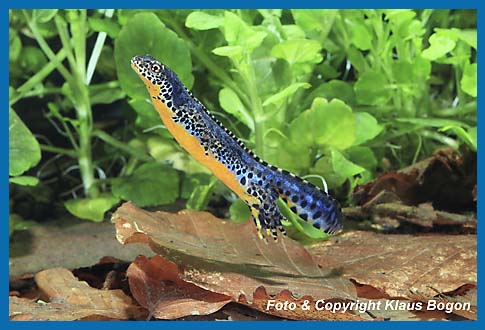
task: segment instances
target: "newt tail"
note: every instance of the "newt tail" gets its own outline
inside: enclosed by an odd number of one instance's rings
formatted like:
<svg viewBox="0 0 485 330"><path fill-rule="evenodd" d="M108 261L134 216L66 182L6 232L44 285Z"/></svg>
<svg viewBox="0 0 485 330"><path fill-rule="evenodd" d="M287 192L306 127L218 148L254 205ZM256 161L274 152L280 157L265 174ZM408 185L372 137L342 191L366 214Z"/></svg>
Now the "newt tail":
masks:
<svg viewBox="0 0 485 330"><path fill-rule="evenodd" d="M249 207L260 238L265 239L266 235L271 235L276 241L278 229L284 235L285 231L281 223L284 218L277 206L278 199L282 198L294 212L317 228L327 233L333 233L342 228L342 216L340 204L325 192L312 184L289 172L268 164L255 155L231 132L224 127L192 94L181 82L173 71L149 55L132 57L131 66L146 85L154 106L166 127L182 147L186 150L198 161L204 165L219 179L240 197Z"/></svg>

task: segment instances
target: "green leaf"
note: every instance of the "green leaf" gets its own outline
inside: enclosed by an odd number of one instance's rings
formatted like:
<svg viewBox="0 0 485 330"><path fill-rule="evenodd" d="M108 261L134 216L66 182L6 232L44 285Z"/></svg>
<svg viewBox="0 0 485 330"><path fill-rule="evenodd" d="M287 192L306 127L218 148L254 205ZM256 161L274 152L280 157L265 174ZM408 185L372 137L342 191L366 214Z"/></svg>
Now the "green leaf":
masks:
<svg viewBox="0 0 485 330"><path fill-rule="evenodd" d="M325 99L321 98L315 98L310 109L303 112L289 124L289 130L291 141L297 141L304 149L314 145L329 146L340 149L344 149L352 145L355 140L356 123L351 108L341 101L336 99L329 102Z"/></svg>
<svg viewBox="0 0 485 330"><path fill-rule="evenodd" d="M138 55L150 54L172 69L178 76L187 88L191 88L194 80L192 73L192 65L190 53L186 42L178 37L175 33L166 27L155 14L143 12L135 15L124 25L115 41L114 55L119 81L124 92L132 98L143 100L148 98L148 94L143 83L137 76L130 66L130 61L133 56Z"/></svg>
<svg viewBox="0 0 485 330"><path fill-rule="evenodd" d="M371 140L379 134L383 129L383 128L372 115L366 112L359 112L354 114L356 125L356 133L355 140L353 145L359 145L369 140Z"/></svg>
<svg viewBox="0 0 485 330"><path fill-rule="evenodd" d="M367 64L365 59L361 51L360 51L353 46L350 46L347 50L347 57L350 62L355 68L358 72L364 73L367 69Z"/></svg>
<svg viewBox="0 0 485 330"><path fill-rule="evenodd" d="M435 127L440 128L448 126L469 127L469 125L460 121L456 120L449 119L435 118L396 118L395 121L403 123L407 123L415 125L424 126Z"/></svg>
<svg viewBox="0 0 485 330"><path fill-rule="evenodd" d="M266 32L254 29L247 24L237 15L226 10L224 18L224 35L227 42L229 46L233 46L237 45L249 53L250 52L259 46L260 46L267 34Z"/></svg>
<svg viewBox="0 0 485 330"><path fill-rule="evenodd" d="M368 147L358 146L353 146L345 151L348 157L351 162L368 170L375 170L378 163L376 158L372 149Z"/></svg>
<svg viewBox="0 0 485 330"><path fill-rule="evenodd" d="M451 38L440 33L435 33L430 36L429 40L430 46L422 52L422 56L427 59L433 61L439 58L444 56L454 49L457 43Z"/></svg>
<svg viewBox="0 0 485 330"><path fill-rule="evenodd" d="M52 19L57 14L58 10L56 9L34 9L33 12L33 19L37 21L39 23L46 23Z"/></svg>
<svg viewBox="0 0 485 330"><path fill-rule="evenodd" d="M126 94L118 87L116 88L111 88L95 89L97 90L89 89L89 93L91 105L98 104L111 104L118 100L126 98ZM154 111L152 105L152 112L156 112Z"/></svg>
<svg viewBox="0 0 485 330"><path fill-rule="evenodd" d="M91 29L97 32L103 32L107 33L110 38L115 39L118 35L121 29L119 24L115 21L109 18L105 18L89 17L88 20L89 25Z"/></svg>
<svg viewBox="0 0 485 330"><path fill-rule="evenodd" d="M27 46L22 48L20 56L20 64L26 72L32 73L36 73L44 67L47 63L47 59L42 50L37 47Z"/></svg>
<svg viewBox="0 0 485 330"><path fill-rule="evenodd" d="M22 48L22 44L17 32L15 29L9 28L9 61L12 62L17 60L20 54Z"/></svg>
<svg viewBox="0 0 485 330"><path fill-rule="evenodd" d="M29 176L16 176L18 177L13 177L9 178L9 182L12 183L24 186L35 186L39 183L39 179L37 177Z"/></svg>
<svg viewBox="0 0 485 330"><path fill-rule="evenodd" d="M474 97L477 97L477 63L470 64L468 61L465 65L464 70L461 81L460 82L461 89L466 93Z"/></svg>
<svg viewBox="0 0 485 330"><path fill-rule="evenodd" d="M454 40L461 40L465 42L466 44L475 49L477 49L477 30L475 29L462 29L454 28L448 29L436 28L435 31L436 33Z"/></svg>
<svg viewBox="0 0 485 330"><path fill-rule="evenodd" d="M266 106L270 104L274 104L277 107L279 107L300 88L304 88L306 89L310 87L311 85L307 83L293 83L279 92L275 94L270 96L263 102L263 106Z"/></svg>
<svg viewBox="0 0 485 330"><path fill-rule="evenodd" d="M219 93L219 102L222 108L227 112L235 117L253 131L254 131L254 122L252 117L249 111L245 107L237 95L232 89L226 87L221 89Z"/></svg>
<svg viewBox="0 0 485 330"><path fill-rule="evenodd" d="M282 9L258 9L257 11L265 18L269 18L273 16L280 18L282 14Z"/></svg>
<svg viewBox="0 0 485 330"><path fill-rule="evenodd" d="M16 176L20 175L30 168L36 165L41 160L41 154L39 145L37 141L30 131L14 111L10 107L9 112L9 176Z"/></svg>
<svg viewBox="0 0 485 330"><path fill-rule="evenodd" d="M364 51L368 50L372 47L372 43L373 37L371 33L368 29L364 24L356 24L356 25L352 27L352 35L351 40L354 45L359 49Z"/></svg>
<svg viewBox="0 0 485 330"><path fill-rule="evenodd" d="M354 86L354 90L356 95L357 100L360 104L369 105L375 106L384 105L392 98L393 92L384 74L380 72L366 72L360 76L358 80Z"/></svg>
<svg viewBox="0 0 485 330"><path fill-rule="evenodd" d="M231 221L241 223L245 222L251 217L251 213L249 208L247 204L242 200L238 199L232 203L229 209L230 217Z"/></svg>
<svg viewBox="0 0 485 330"><path fill-rule="evenodd" d="M22 230L26 230L33 227L37 226L38 224L37 222L30 220L23 219L22 217L17 214L13 213L12 215L12 212L9 216L9 232L10 236L14 231Z"/></svg>
<svg viewBox="0 0 485 330"><path fill-rule="evenodd" d="M477 150L477 127L472 127L467 130L469 131L465 131L462 127L456 126L448 126L440 129L440 131L449 131L456 135L459 139L469 146L472 151L476 152Z"/></svg>
<svg viewBox="0 0 485 330"><path fill-rule="evenodd" d="M477 30L475 29L457 29L453 28L452 30L456 31L458 38L466 43L475 49L477 49Z"/></svg>
<svg viewBox="0 0 485 330"><path fill-rule="evenodd" d="M75 199L69 200L63 204L69 212L79 218L99 222L103 221L105 212L110 209L120 201L120 199L108 193L106 193L94 198L89 198Z"/></svg>
<svg viewBox="0 0 485 330"><path fill-rule="evenodd" d="M314 40L303 39L299 40L290 40L284 41L274 46L271 51L271 55L277 58L280 58L285 60L291 65L298 63L317 63L322 60L321 47L319 43Z"/></svg>
<svg viewBox="0 0 485 330"><path fill-rule="evenodd" d="M219 56L224 56L232 58L237 61L239 61L240 60L243 53L243 47L239 46L222 46L212 50L213 53Z"/></svg>
<svg viewBox="0 0 485 330"><path fill-rule="evenodd" d="M290 141L287 136L275 129L271 129L265 132L264 136L265 160L270 163L296 173L306 169L310 166L310 154L306 148L302 146L299 139Z"/></svg>
<svg viewBox="0 0 485 330"><path fill-rule="evenodd" d="M183 179L182 184L180 195L181 198L185 199L189 199L193 191L199 186L203 186L208 185L213 177L211 175L203 173L196 173L194 174L186 174Z"/></svg>
<svg viewBox="0 0 485 330"><path fill-rule="evenodd" d="M334 21L338 14L338 10L320 9L297 9L295 10L291 10L291 12L297 25L303 30L310 39L315 39L323 43L333 26Z"/></svg>
<svg viewBox="0 0 485 330"><path fill-rule="evenodd" d="M331 149L331 155L332 165L334 172L345 178L350 178L356 175L365 171L366 169L348 160L342 153L335 149Z"/></svg>
<svg viewBox="0 0 485 330"><path fill-rule="evenodd" d="M305 32L297 25L292 24L288 24L286 25L282 25L282 30L287 40L302 39L306 38L305 37Z"/></svg>
<svg viewBox="0 0 485 330"><path fill-rule="evenodd" d="M188 209L197 210L205 210L213 194L214 188L218 181L215 177L212 177L210 183L205 185L200 185L195 188L187 201L186 206Z"/></svg>
<svg viewBox="0 0 485 330"><path fill-rule="evenodd" d="M201 11L194 11L189 14L186 19L185 26L192 29L197 30L208 30L218 28L222 25L224 21L223 17L211 15Z"/></svg>
<svg viewBox="0 0 485 330"><path fill-rule="evenodd" d="M410 24L413 19L416 15L416 13L414 10L402 9L394 9L390 10L385 10L385 17L395 25L399 27L404 25L406 26Z"/></svg>
<svg viewBox="0 0 485 330"><path fill-rule="evenodd" d="M155 163L145 163L136 169L131 177L124 177L113 179L112 192L115 196L125 200L130 200L138 206L142 207L169 204L175 201L179 196L179 178L178 174L172 167Z"/></svg>
<svg viewBox="0 0 485 330"><path fill-rule="evenodd" d="M421 86L420 82L425 81L429 78L431 71L431 62L428 60L421 57L418 57L412 62L404 60L393 61L392 66L393 75L397 82L401 84L412 84L417 86Z"/></svg>
<svg viewBox="0 0 485 330"><path fill-rule="evenodd" d="M477 150L477 127L475 126L476 127L472 127L467 130L469 140L471 148L476 152Z"/></svg>
<svg viewBox="0 0 485 330"><path fill-rule="evenodd" d="M313 167L309 173L322 176L326 182L328 186L328 188L332 189L336 188L340 186L344 183L347 178L334 171L333 167L331 153L318 159Z"/></svg>
<svg viewBox="0 0 485 330"><path fill-rule="evenodd" d="M308 98L312 100L316 97L321 97L325 98L329 100L335 99L339 99L344 102L348 104L355 104L355 95L354 90L352 85L347 82L339 80L330 80L329 82L323 83L319 86L310 94Z"/></svg>
<svg viewBox="0 0 485 330"><path fill-rule="evenodd" d="M144 129L151 128L157 126L164 125L158 113L154 108L152 103L147 99L132 99L128 101L129 105L133 108L138 115L136 119L136 125Z"/></svg>

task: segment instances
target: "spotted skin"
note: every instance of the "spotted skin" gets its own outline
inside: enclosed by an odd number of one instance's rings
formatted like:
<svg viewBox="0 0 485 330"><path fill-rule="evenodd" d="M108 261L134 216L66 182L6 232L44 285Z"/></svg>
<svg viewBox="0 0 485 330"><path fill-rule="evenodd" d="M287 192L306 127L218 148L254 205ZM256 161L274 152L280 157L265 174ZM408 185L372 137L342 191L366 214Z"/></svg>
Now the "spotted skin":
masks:
<svg viewBox="0 0 485 330"><path fill-rule="evenodd" d="M277 231L286 234L281 222L284 218L277 206L278 199L282 198L292 211L317 228L329 233L333 233L341 229L342 212L338 202L319 188L287 171L268 164L255 155L231 132L226 129L185 87L173 71L149 55L132 57L131 66L143 81L164 124L181 146L206 167L240 197L250 208L253 220L258 230L259 237L266 240L266 236L271 236L276 240L278 236Z"/></svg>

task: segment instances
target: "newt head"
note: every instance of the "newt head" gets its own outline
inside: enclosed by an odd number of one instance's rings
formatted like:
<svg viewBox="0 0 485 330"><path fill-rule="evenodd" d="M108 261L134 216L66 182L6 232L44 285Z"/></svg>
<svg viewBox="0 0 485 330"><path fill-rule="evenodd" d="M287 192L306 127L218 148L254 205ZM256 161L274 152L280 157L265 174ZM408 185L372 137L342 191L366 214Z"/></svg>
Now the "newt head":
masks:
<svg viewBox="0 0 485 330"><path fill-rule="evenodd" d="M165 66L161 63L148 54L143 56L134 56L131 60L131 66L135 72L139 75L147 87L151 85L156 85L161 86L167 75L167 70Z"/></svg>
<svg viewBox="0 0 485 330"><path fill-rule="evenodd" d="M141 56L134 56L131 60L131 65L133 69L138 75L146 86L154 104L163 103L168 109L172 110L191 101L194 102L193 98L177 76L169 67L149 55L143 55Z"/></svg>

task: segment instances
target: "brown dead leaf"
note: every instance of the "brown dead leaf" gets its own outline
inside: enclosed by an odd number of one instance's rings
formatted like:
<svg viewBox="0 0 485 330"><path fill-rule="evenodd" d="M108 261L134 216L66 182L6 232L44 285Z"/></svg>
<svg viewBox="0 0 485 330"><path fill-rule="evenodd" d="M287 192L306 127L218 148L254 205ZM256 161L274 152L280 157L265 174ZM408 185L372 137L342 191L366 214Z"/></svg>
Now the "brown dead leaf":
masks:
<svg viewBox="0 0 485 330"><path fill-rule="evenodd" d="M407 205L416 205L429 202L437 210L442 210L454 212L475 210L474 197L474 188L476 184L476 153L469 152L463 155L451 148L444 148L438 150L430 157L401 170L384 174L373 181L357 187L354 192L354 201L359 205L367 205L381 193L386 191L386 196L394 195L392 202L398 201Z"/></svg>
<svg viewBox="0 0 485 330"><path fill-rule="evenodd" d="M62 268L54 268L39 272L35 276L35 280L39 289L42 293L44 301L48 301L48 303L38 303L25 299L14 297L10 297L10 318L18 320L26 319L33 320L69 320L92 319L124 319L139 318L144 313L140 307L135 305L130 297L126 296L121 290L100 290L90 287L86 282L78 281L69 270Z"/></svg>
<svg viewBox="0 0 485 330"><path fill-rule="evenodd" d="M356 219L372 219L374 224L380 225L384 229L397 228L401 222L411 223L431 230L436 225L457 225L461 226L461 232L468 228L471 232L475 232L476 224L476 218L471 214L465 215L435 210L430 203L425 203L415 206L404 205L399 202L389 202L381 203L374 201L379 198L381 194L379 194L367 204L361 207L354 207L344 208L343 211L347 218Z"/></svg>
<svg viewBox="0 0 485 330"><path fill-rule="evenodd" d="M463 304L468 303L472 304L470 310L464 309L458 309L453 311L453 313L467 319L473 320L477 320L477 290L476 286L474 286L462 293L455 295L450 296L446 295L443 295L443 298L446 302L459 303Z"/></svg>
<svg viewBox="0 0 485 330"><path fill-rule="evenodd" d="M305 248L288 238L281 238L278 243L272 242L266 244L258 238L254 226L250 223L239 224L220 220L206 212L182 211L177 214L158 212L151 213L140 209L128 202L122 205L111 218L116 225L117 239L123 244L135 242L147 242L155 252L183 266L179 276L181 280L195 284L199 287L231 297L237 302L242 296L248 305L252 304L253 294L258 287L264 287L269 297L274 297L284 290L289 290L295 298L310 296L320 299L354 299L356 295L355 288L350 281L342 277L331 268L326 268L322 271Z"/></svg>
<svg viewBox="0 0 485 330"><path fill-rule="evenodd" d="M315 299L311 296L304 296L298 299L293 296L289 290L284 290L274 296L269 296L264 287L259 287L254 293L252 307L272 315L297 320L338 320L345 321L352 320L356 321L368 319L362 314L358 315L348 312L344 312L340 309L333 311L324 309L319 311L315 308L317 299ZM283 303L283 309L280 309L275 306L269 304L270 299L275 301L275 303ZM339 299L326 299L325 302L340 303L349 302ZM323 301L316 306L323 307ZM294 302L294 308L289 305Z"/></svg>
<svg viewBox="0 0 485 330"><path fill-rule="evenodd" d="M176 264L167 260L160 256L156 256L150 259L144 256L139 256L129 267L127 271L131 292L139 304L150 311L150 315L160 319L173 319L183 317L189 315L207 315L215 312L232 300L230 297L203 289L193 284L185 282L179 278L179 270Z"/></svg>
<svg viewBox="0 0 485 330"><path fill-rule="evenodd" d="M323 268L339 269L343 277L352 279L360 284L372 286L383 293L383 298L389 297L414 298L417 294L426 299L434 297L437 291L442 292L452 291L465 284L476 284L477 279L476 258L476 237L472 235L423 235L419 236L405 235L383 235L361 231L345 233L310 247L309 250Z"/></svg>

